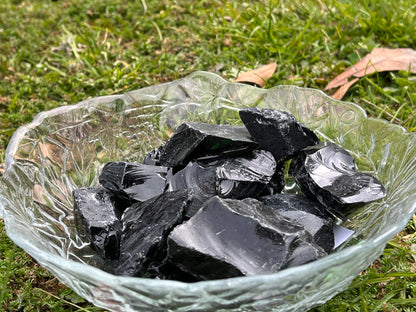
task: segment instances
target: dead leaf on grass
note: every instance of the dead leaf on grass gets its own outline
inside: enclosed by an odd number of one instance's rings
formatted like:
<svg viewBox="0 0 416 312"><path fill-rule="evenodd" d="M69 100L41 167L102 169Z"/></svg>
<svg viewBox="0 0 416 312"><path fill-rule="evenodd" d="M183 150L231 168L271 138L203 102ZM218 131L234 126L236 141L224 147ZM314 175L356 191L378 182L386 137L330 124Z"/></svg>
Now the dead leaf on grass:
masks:
<svg viewBox="0 0 416 312"><path fill-rule="evenodd" d="M348 81L349 77L355 77L357 78L377 72L403 70L416 73L416 51L411 49L403 48L400 49L376 48L369 54L368 54L357 63L335 78L323 89L326 90L342 86L343 88L342 92L338 90L334 95L340 96L345 94L350 86L356 82L356 80Z"/></svg>
<svg viewBox="0 0 416 312"><path fill-rule="evenodd" d="M262 66L254 70L241 73L237 78L236 81L237 82L249 83L254 84L260 87L264 87L268 79L272 76L275 71L277 66L277 62L274 62L267 65Z"/></svg>
<svg viewBox="0 0 416 312"><path fill-rule="evenodd" d="M348 90L353 84L359 80L359 78L354 78L354 79L341 86L335 93L330 96L333 98L339 100L341 100Z"/></svg>

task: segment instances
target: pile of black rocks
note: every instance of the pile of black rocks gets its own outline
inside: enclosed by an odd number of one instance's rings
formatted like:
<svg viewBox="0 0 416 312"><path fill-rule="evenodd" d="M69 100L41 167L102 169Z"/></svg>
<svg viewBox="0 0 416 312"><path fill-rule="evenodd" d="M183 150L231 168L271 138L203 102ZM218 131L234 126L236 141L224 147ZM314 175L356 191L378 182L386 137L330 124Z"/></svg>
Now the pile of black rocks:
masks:
<svg viewBox="0 0 416 312"><path fill-rule="evenodd" d="M118 275L180 280L187 282L271 273L318 259L330 253L334 247L334 225L336 217L341 218L348 207L380 199L386 195L383 185L372 175L356 171L353 157L338 145L323 143L310 129L299 123L290 113L268 109L248 108L239 111L244 126L218 125L194 122L182 123L165 144L150 152L141 163L119 161L106 163L99 178L100 187L74 189L74 211L79 231L87 235L93 248L104 258L113 259L116 264L114 272ZM285 185L284 173L290 161L289 171L304 195L282 193Z"/></svg>

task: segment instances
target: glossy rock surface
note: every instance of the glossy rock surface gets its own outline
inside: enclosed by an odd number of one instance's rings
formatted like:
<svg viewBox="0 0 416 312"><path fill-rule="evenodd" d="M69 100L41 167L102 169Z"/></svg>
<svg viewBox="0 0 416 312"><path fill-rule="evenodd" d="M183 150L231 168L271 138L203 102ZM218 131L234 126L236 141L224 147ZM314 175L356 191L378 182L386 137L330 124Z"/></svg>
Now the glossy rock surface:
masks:
<svg viewBox="0 0 416 312"><path fill-rule="evenodd" d="M273 208L283 216L287 218L295 221L305 227L305 228L313 237L316 243L324 249L327 253L331 252L334 247L334 233L333 229L334 225L334 221L331 215L325 211L325 207L318 202L307 197L295 194L275 194L267 196L261 197L260 196L259 201Z"/></svg>
<svg viewBox="0 0 416 312"><path fill-rule="evenodd" d="M220 125L195 122L186 122L179 126L160 151L160 155L158 162L162 165L169 167L174 167L180 165L186 165L189 161L200 157L209 158L214 157L214 158L238 155L245 151L252 150L258 145L250 139L251 137L245 126Z"/></svg>
<svg viewBox="0 0 416 312"><path fill-rule="evenodd" d="M167 175L168 191L176 191L191 188L197 192L201 194L205 194L209 196L213 196L216 195L216 185L217 181L216 177L215 166L203 166L197 162L190 162L185 168L175 173L175 174L170 170Z"/></svg>
<svg viewBox="0 0 416 312"><path fill-rule="evenodd" d="M160 157L164 147L164 145L162 145L157 148L151 151L145 155L143 162L143 164L149 165L153 165L157 166L161 165L160 162Z"/></svg>
<svg viewBox="0 0 416 312"><path fill-rule="evenodd" d="M228 198L258 197L262 194L274 193L279 192L283 189L283 173L282 166L277 167L276 162L270 152L262 150L255 150L241 157L235 157L216 160L210 162L196 161L192 161L183 169L175 173L171 169L168 173L167 180L169 191L191 188L201 194L212 196L217 195L221 197Z"/></svg>
<svg viewBox="0 0 416 312"><path fill-rule="evenodd" d="M276 170L276 162L273 156L270 152L263 150L256 150L241 157L228 158L220 161L216 170L216 174L219 179L242 181L258 182L269 183Z"/></svg>
<svg viewBox="0 0 416 312"><path fill-rule="evenodd" d="M94 249L103 257L113 259L117 259L119 255L119 244L122 227L121 223L117 216L113 194L104 188L98 187L96 188L81 188L73 190L74 202L74 211L75 219L79 229L84 229Z"/></svg>
<svg viewBox="0 0 416 312"><path fill-rule="evenodd" d="M301 189L303 193L310 197L315 198L330 210L336 212L343 212L349 205L371 202L385 197L386 193L385 189L382 183L372 175L356 171L353 157L345 150L336 144L330 143L331 144L317 146L306 149L299 154L291 163L290 172Z"/></svg>
<svg viewBox="0 0 416 312"><path fill-rule="evenodd" d="M273 194L281 192L284 187L284 164L276 161L270 152L263 150L254 150L254 151L242 157L229 158L219 163L216 172L219 181L217 194L222 197L240 199L247 197L257 198L261 194Z"/></svg>
<svg viewBox="0 0 416 312"><path fill-rule="evenodd" d="M296 225L291 221L281 216L273 209L254 199L235 200L212 197L191 219L175 228L169 236L168 241L168 250L169 260L188 273L202 280L271 273L276 272L283 268L301 264L318 259L326 254L321 248L314 243L310 234L300 225Z"/></svg>
<svg viewBox="0 0 416 312"><path fill-rule="evenodd" d="M102 186L112 191L119 192L120 196L130 199L134 202L139 201L144 201L160 194L164 192L166 185L166 177L168 168L161 166L157 166L119 161L121 162L108 162L103 168L98 180Z"/></svg>
<svg viewBox="0 0 416 312"><path fill-rule="evenodd" d="M285 112L271 109L255 108L245 108L238 111L241 119L255 141L259 143L260 148L270 151L277 161L287 160L294 156L298 151L308 146L314 145L320 142L319 138L308 128L298 122L292 114Z"/></svg>
<svg viewBox="0 0 416 312"><path fill-rule="evenodd" d="M191 207L194 212L198 210L198 205L203 205L199 201L199 197L194 198L193 192L189 190L183 190L175 192L168 192L144 202L139 202L126 209L122 217L123 229L120 246L120 253L119 264L116 270L116 274L127 276L147 276L149 268L156 272L159 266L163 266L166 255L166 242L167 236L175 226L183 222L187 215L188 207Z"/></svg>

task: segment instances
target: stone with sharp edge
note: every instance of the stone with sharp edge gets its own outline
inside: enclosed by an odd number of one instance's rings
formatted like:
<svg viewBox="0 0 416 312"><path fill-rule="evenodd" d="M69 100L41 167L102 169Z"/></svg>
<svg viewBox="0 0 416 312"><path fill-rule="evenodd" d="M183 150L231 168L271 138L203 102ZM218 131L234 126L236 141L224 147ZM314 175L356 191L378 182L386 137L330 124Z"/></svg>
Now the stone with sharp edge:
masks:
<svg viewBox="0 0 416 312"><path fill-rule="evenodd" d="M183 222L186 218L192 216L202 205L202 198L194 194L194 191L186 189L174 192L167 192L143 202L139 202L126 209L122 217L123 227L121 238L119 264L116 268L116 274L126 276L157 277L158 272L158 268L165 265L166 251L166 241L167 237L174 227ZM193 210L189 216L189 209ZM153 273L148 272L150 267Z"/></svg>
<svg viewBox="0 0 416 312"><path fill-rule="evenodd" d="M161 194L165 191L166 183L167 167L142 164L120 161L116 162L108 162L103 168L98 180L102 186L114 192L124 199L129 200L133 203L139 201L144 201Z"/></svg>
<svg viewBox="0 0 416 312"><path fill-rule="evenodd" d="M265 205L255 199L247 198L243 200L225 199L213 197L188 221L176 227L168 237L168 251L169 261L175 264L182 270L202 280L227 278L231 277L273 273L285 268L309 262L326 255L325 251L314 242L312 236L300 225L278 214L276 210Z"/></svg>
<svg viewBox="0 0 416 312"><path fill-rule="evenodd" d="M122 228L122 224L117 215L118 214L113 193L101 187L85 187L73 190L74 206L74 212L75 220L78 229L83 229L92 246L98 253L101 257L112 259L117 259L119 255L119 244Z"/></svg>
<svg viewBox="0 0 416 312"><path fill-rule="evenodd" d="M260 148L270 151L278 162L290 159L300 150L308 146L318 144L320 140L313 131L297 121L293 115L287 112L263 108L247 108L239 110L239 114L241 119L255 141L258 142Z"/></svg>
<svg viewBox="0 0 416 312"><path fill-rule="evenodd" d="M283 166L280 162L277 169L277 164L271 153L263 150L255 150L240 157L234 157L216 160L210 162L200 161L192 161L183 169L175 173L171 170L168 172L167 181L169 191L191 188L202 194L206 194L210 196L217 195L221 197L228 198L258 197L263 194L272 194L282 191L284 183Z"/></svg>
<svg viewBox="0 0 416 312"><path fill-rule="evenodd" d="M342 218L348 207L353 205L371 202L385 197L386 193L384 186L378 179L369 174L356 171L354 159L346 150L333 143L322 144L304 149L296 158L292 160L290 167L290 172L303 193L308 196L317 200L322 204L330 211Z"/></svg>
<svg viewBox="0 0 416 312"><path fill-rule="evenodd" d="M164 145L157 160L159 164L169 167L185 166L191 160L202 157L208 159L233 156L252 150L257 147L257 143L252 140L250 134L244 126L232 125L220 125L197 122L185 122L179 126L170 138ZM151 154L147 159L148 162L151 156Z"/></svg>
<svg viewBox="0 0 416 312"><path fill-rule="evenodd" d="M317 201L298 194L287 194L281 193L260 197L258 200L278 211L281 215L298 223L304 226L307 231L312 235L316 243L324 249L327 253L331 252L334 247L334 233L333 229L334 225L334 221L332 215L327 212L324 206L323 206Z"/></svg>

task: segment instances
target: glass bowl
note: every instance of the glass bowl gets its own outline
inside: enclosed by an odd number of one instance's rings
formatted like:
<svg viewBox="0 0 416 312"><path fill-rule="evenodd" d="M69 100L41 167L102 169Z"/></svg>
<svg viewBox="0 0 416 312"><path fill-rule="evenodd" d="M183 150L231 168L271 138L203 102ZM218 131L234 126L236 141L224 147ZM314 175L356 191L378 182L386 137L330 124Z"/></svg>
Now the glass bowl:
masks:
<svg viewBox="0 0 416 312"><path fill-rule="evenodd" d="M196 72L185 78L118 95L93 98L71 106L65 106L41 113L30 124L20 127L14 134L6 151L6 171L1 179L0 190L0 214L4 220L8 236L62 282L95 305L115 311L305 311L326 301L346 288L355 277L381 254L387 242L406 226L416 207L416 147L415 136L400 127L378 119L367 118L365 112L358 105L334 100L320 91L292 86L279 86L269 89L262 89L239 83L227 82L215 74L204 72ZM350 212L342 226L355 230L354 234L333 253L317 261L272 274L193 283L116 276L106 272L106 264L98 261L88 243L78 236L74 225L72 191L80 186L97 186L99 171L106 162L114 160L141 161L146 153L167 140L167 135L185 120L215 123L239 123L238 108L253 106L289 111L301 122L315 131L324 140L334 142L346 149L355 157L358 170L375 175L386 187L387 197Z"/></svg>

